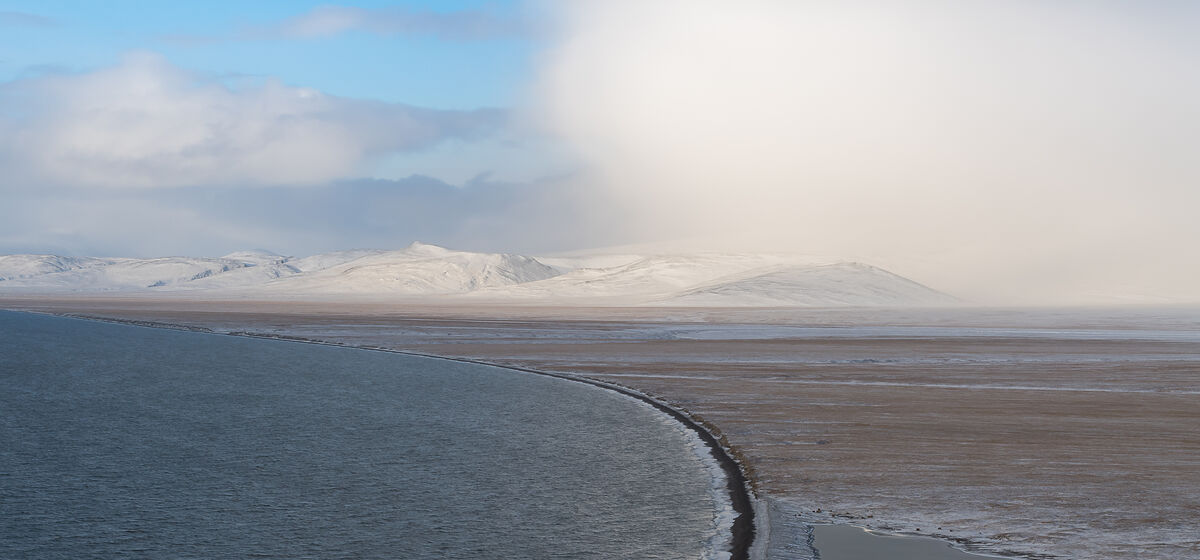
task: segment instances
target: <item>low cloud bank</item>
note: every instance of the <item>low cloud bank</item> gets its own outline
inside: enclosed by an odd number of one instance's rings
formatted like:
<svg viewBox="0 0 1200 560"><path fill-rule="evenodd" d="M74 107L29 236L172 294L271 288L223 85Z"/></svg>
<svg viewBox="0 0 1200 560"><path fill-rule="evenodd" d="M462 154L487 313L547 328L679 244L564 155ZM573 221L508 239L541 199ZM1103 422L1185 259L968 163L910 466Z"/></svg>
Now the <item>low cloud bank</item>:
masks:
<svg viewBox="0 0 1200 560"><path fill-rule="evenodd" d="M262 248L294 256L355 248L400 248L416 240L471 250L531 253L566 250L628 239L613 231L611 219L597 216L596 210L607 202L561 179L519 183L498 182L482 176L458 186L420 175L396 180L363 179L338 181L306 187L187 187L147 190L53 189L9 193L0 207L0 254L25 253L151 257L171 255L221 255L240 250Z"/></svg>
<svg viewBox="0 0 1200 560"><path fill-rule="evenodd" d="M309 185L357 175L377 157L420 150L452 138L469 139L485 136L503 125L507 115L501 110L445 111L375 101L340 98L309 89L287 86L273 80L246 89L233 89L172 65L159 54L133 52L117 66L80 74L49 74L0 85L0 159L7 175L0 189L37 188L47 185L66 187L147 188L217 185Z"/></svg>

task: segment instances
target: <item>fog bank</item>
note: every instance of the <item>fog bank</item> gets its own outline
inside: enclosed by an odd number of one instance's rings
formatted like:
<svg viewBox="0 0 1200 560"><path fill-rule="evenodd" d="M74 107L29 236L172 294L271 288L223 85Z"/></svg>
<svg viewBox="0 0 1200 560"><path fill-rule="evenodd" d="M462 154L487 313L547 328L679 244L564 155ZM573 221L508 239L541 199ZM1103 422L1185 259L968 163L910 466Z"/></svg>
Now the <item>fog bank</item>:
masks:
<svg viewBox="0 0 1200 560"><path fill-rule="evenodd" d="M742 2L665 1L573 3L559 8L561 37L545 57L536 90L545 125L574 148L589 170L578 179L605 189L625 206L614 218L646 240L693 239L699 249L779 249L862 259L980 302L1091 302L1200 300L1200 221L1192 216L1200 204L1200 159L1193 154L1200 143L1200 42L1192 31L1200 21L1200 5L1186 2Z"/></svg>

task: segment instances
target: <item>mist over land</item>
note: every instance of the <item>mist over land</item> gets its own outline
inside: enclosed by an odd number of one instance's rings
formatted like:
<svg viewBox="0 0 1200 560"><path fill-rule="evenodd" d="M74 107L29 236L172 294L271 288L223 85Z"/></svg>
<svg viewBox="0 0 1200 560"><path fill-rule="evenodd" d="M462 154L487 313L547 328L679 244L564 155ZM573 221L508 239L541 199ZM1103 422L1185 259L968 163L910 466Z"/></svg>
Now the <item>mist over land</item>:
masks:
<svg viewBox="0 0 1200 560"><path fill-rule="evenodd" d="M647 236L698 235L704 244L782 248L864 259L945 289L1002 301L1196 300L1200 262L1189 246L1200 231L1185 209L1197 207L1200 164L1188 154L1200 124L1193 100L1200 94L1200 79L1193 70L1200 48L1194 29L1200 9L1186 2L750 2L733 11L716 2L592 3L568 10L563 42L550 53L542 78L551 121L591 165L589 178L616 193Z"/></svg>

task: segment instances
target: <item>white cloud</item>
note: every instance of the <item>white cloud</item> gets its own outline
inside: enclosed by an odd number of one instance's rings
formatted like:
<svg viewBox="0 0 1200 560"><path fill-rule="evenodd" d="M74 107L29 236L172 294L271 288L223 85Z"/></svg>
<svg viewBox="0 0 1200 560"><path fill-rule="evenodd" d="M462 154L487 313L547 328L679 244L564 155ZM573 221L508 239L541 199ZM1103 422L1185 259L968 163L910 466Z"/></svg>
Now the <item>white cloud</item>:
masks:
<svg viewBox="0 0 1200 560"><path fill-rule="evenodd" d="M562 9L563 37L546 58L539 89L548 126L568 140L590 164L595 178L630 208L626 220L648 237L710 235L711 246L755 244L868 259L958 293L976 296L1069 298L1088 290L1180 295L1200 300L1200 257L1192 246L1200 236L1200 222L1183 210L1200 207L1198 79L1200 10L1195 3L1166 1L1045 2L1028 0L956 1L741 1L573 2Z"/></svg>
<svg viewBox="0 0 1200 560"><path fill-rule="evenodd" d="M311 89L291 87L272 80L254 88L233 90L171 65L163 57L146 52L128 55L118 66L81 74L46 75L0 85L0 159L9 175L0 187L47 184L102 187L166 187L196 185L315 184L356 174L375 157L424 149L450 138L476 138L500 126L504 114L496 110L438 111L403 105L333 97Z"/></svg>

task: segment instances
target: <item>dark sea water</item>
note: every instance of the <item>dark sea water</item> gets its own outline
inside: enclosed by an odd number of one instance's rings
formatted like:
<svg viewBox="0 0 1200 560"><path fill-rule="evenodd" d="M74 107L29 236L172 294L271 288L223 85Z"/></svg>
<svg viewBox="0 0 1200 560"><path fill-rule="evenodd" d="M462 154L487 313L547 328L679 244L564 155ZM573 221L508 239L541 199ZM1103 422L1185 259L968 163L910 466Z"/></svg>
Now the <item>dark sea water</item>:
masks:
<svg viewBox="0 0 1200 560"><path fill-rule="evenodd" d="M714 526L714 514L723 507L709 470L680 426L636 400L583 384L492 367L352 349L154 329L0 311L0 558L699 558L723 541Z"/></svg>

